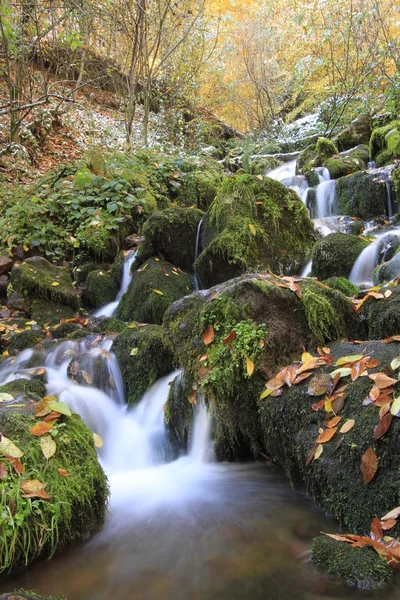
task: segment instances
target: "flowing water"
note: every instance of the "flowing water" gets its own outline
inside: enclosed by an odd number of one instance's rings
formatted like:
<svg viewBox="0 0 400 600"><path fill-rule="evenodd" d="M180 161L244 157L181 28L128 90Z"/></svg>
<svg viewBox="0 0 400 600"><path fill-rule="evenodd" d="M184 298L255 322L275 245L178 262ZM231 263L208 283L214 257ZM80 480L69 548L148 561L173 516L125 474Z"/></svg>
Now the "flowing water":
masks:
<svg viewBox="0 0 400 600"><path fill-rule="evenodd" d="M196 261L199 255L200 245L200 237L203 220L203 217L199 222L197 230L195 246L195 251L194 262ZM200 289L196 272L194 272L194 290L198 291Z"/></svg>
<svg viewBox="0 0 400 600"><path fill-rule="evenodd" d="M370 287L374 284L372 278L375 267L380 264L387 261L393 255L393 243L400 239L400 228L396 228L377 235L374 241L361 252L356 261L349 276L350 281L356 285L364 287Z"/></svg>
<svg viewBox="0 0 400 600"><path fill-rule="evenodd" d="M121 286L115 301L112 302L100 308L95 312L93 316L98 317L102 316L106 317L110 317L114 316L118 305L120 300L126 291L129 285L131 278L131 272L130 274L131 267L136 257L137 251L131 251L126 254L123 266L123 270L122 277Z"/></svg>

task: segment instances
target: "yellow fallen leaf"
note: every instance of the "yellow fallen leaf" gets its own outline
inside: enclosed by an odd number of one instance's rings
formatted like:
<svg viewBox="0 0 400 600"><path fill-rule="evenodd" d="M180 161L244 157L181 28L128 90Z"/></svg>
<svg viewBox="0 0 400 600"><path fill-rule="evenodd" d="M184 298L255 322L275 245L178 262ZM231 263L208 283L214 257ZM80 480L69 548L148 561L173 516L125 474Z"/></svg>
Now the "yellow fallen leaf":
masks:
<svg viewBox="0 0 400 600"><path fill-rule="evenodd" d="M349 419L344 423L339 431L339 433L343 433L342 434L346 433L351 430L354 426L355 424L355 420L351 419Z"/></svg>
<svg viewBox="0 0 400 600"><path fill-rule="evenodd" d="M256 234L256 230L253 224L249 223L251 224L248 225L251 232L254 237Z"/></svg>
<svg viewBox="0 0 400 600"><path fill-rule="evenodd" d="M248 357L246 357L246 367L248 376L251 377L254 371L254 364L250 358Z"/></svg>
<svg viewBox="0 0 400 600"><path fill-rule="evenodd" d="M157 289L152 289L152 291L154 291L156 293L160 295L164 295L163 292Z"/></svg>
<svg viewBox="0 0 400 600"><path fill-rule="evenodd" d="M321 444L319 444L316 451L314 456L314 460L316 460L320 457L323 452L323 445Z"/></svg>
<svg viewBox="0 0 400 600"><path fill-rule="evenodd" d="M50 284L54 287L60 285L59 282L55 281Z"/></svg>
<svg viewBox="0 0 400 600"><path fill-rule="evenodd" d="M267 389L261 394L259 400L262 400L266 398L273 393L273 390Z"/></svg>
<svg viewBox="0 0 400 600"><path fill-rule="evenodd" d="M101 437L97 433L93 432L93 435L95 447L100 448L103 446L103 441Z"/></svg>

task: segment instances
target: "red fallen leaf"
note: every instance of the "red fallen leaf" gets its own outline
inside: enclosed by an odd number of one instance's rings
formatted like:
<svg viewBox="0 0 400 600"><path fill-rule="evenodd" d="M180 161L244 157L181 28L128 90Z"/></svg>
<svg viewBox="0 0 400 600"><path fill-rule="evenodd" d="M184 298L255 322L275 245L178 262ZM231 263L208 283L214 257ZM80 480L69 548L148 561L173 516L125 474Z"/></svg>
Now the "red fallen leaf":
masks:
<svg viewBox="0 0 400 600"><path fill-rule="evenodd" d="M39 481L40 480L34 479L36 480L25 480L20 483L20 488L23 493L21 497L27 498L31 498L38 497L44 499L49 499L50 497L45 490L46 485Z"/></svg>
<svg viewBox="0 0 400 600"><path fill-rule="evenodd" d="M377 541L382 540L383 536L383 531L381 523L379 518L375 517L371 523L370 528L370 535L372 540L376 540Z"/></svg>
<svg viewBox="0 0 400 600"><path fill-rule="evenodd" d="M357 380L366 370L366 365L364 361L360 360L351 367L351 378L353 382Z"/></svg>
<svg viewBox="0 0 400 600"><path fill-rule="evenodd" d="M51 424L43 422L39 422L30 429L30 433L31 433L36 436L40 436L45 434L46 433L47 433L53 428Z"/></svg>
<svg viewBox="0 0 400 600"><path fill-rule="evenodd" d="M341 378L341 377L340 373L337 373L334 378L333 381L332 388L330 392L330 397L332 396Z"/></svg>
<svg viewBox="0 0 400 600"><path fill-rule="evenodd" d="M312 372L307 372L296 376L295 381L294 379L293 384L298 384L312 375Z"/></svg>
<svg viewBox="0 0 400 600"><path fill-rule="evenodd" d="M393 419L393 415L389 412L383 416L374 431L374 439L377 440L381 438L388 430L389 429Z"/></svg>
<svg viewBox="0 0 400 600"><path fill-rule="evenodd" d="M2 463L0 461L0 480L4 481L7 478L8 474L8 470L6 466Z"/></svg>
<svg viewBox="0 0 400 600"><path fill-rule="evenodd" d="M310 361L306 362L299 367L296 372L298 376L299 375L304 372L307 371L313 370L323 365L325 365L325 360L321 358Z"/></svg>
<svg viewBox="0 0 400 600"><path fill-rule="evenodd" d="M387 403L381 407L379 413L379 418L381 419L390 411L391 403Z"/></svg>
<svg viewBox="0 0 400 600"><path fill-rule="evenodd" d="M50 422L54 421L60 417L61 415L61 413L54 411L52 411L52 412L45 416L44 421L46 422Z"/></svg>
<svg viewBox="0 0 400 600"><path fill-rule="evenodd" d="M379 366L380 362L379 360L375 359L369 359L366 364L367 368L375 368Z"/></svg>
<svg viewBox="0 0 400 600"><path fill-rule="evenodd" d="M281 376L281 372L279 372L277 376L269 380L266 384L266 388L275 391L284 386L285 384Z"/></svg>
<svg viewBox="0 0 400 600"><path fill-rule="evenodd" d="M203 335L203 341L205 345L207 345L211 344L214 339L214 329L212 325L209 325Z"/></svg>
<svg viewBox="0 0 400 600"><path fill-rule="evenodd" d="M335 435L337 431L337 427L333 427L325 430L320 433L316 440L316 443L326 443L331 440L334 435Z"/></svg>
<svg viewBox="0 0 400 600"><path fill-rule="evenodd" d="M21 462L18 458L15 458L10 456L6 456L6 460L10 463L18 475L19 473L21 476L24 472L24 468Z"/></svg>
<svg viewBox="0 0 400 600"><path fill-rule="evenodd" d="M313 403L311 406L312 410L313 410L316 412L317 412L323 409L325 405L325 401L323 400L322 400L317 403Z"/></svg>
<svg viewBox="0 0 400 600"><path fill-rule="evenodd" d="M294 292L299 299L303 298L302 297L302 293L300 285L294 282L295 281L290 281L289 284L289 289Z"/></svg>
<svg viewBox="0 0 400 600"><path fill-rule="evenodd" d="M389 530L394 527L397 523L397 519L389 519L381 521L381 523L382 529L385 531Z"/></svg>
<svg viewBox="0 0 400 600"><path fill-rule="evenodd" d="M236 336L236 332L237 331L233 330L223 339L223 344L227 344L235 340Z"/></svg>
<svg viewBox="0 0 400 600"><path fill-rule="evenodd" d="M65 469L60 467L60 468L57 469L60 475L64 476L62 477L67 477L69 476L69 472Z"/></svg>
<svg viewBox="0 0 400 600"><path fill-rule="evenodd" d="M395 390L393 386L385 388L384 388L380 390L380 393L384 395L389 396L394 393Z"/></svg>
<svg viewBox="0 0 400 600"><path fill-rule="evenodd" d="M372 447L369 447L366 451L361 458L361 470L364 481L365 484L369 484L374 478L376 474L378 467L378 459Z"/></svg>
<svg viewBox="0 0 400 600"><path fill-rule="evenodd" d="M376 373L369 375L369 378L373 380L375 384L380 390L396 384L399 382L395 379L388 376L384 373L382 372L378 372L380 373Z"/></svg>

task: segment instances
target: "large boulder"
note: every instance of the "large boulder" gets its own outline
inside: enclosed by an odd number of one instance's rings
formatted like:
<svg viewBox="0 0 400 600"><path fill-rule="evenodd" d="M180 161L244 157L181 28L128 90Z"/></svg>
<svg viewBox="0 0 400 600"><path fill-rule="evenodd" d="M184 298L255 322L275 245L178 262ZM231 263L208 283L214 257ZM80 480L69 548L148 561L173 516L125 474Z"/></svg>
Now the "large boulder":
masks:
<svg viewBox="0 0 400 600"><path fill-rule="evenodd" d="M306 347L312 347L340 337L358 338L363 335L362 327L347 298L339 292L330 289L311 280L305 280L293 288L294 282L272 276L255 274L229 281L207 291L198 292L173 304L165 315L163 325L165 342L174 355L176 363L185 370L185 376L190 377L193 385L192 391L202 388L208 401L212 404L217 423L216 436L216 455L221 459L246 458L259 455L264 451L258 413L258 398L265 377L269 378L277 366L297 355ZM213 330L211 342L203 337L211 326ZM184 393L189 403L188 389Z"/></svg>
<svg viewBox="0 0 400 600"><path fill-rule="evenodd" d="M203 215L202 211L195 208L183 208L173 207L153 214L146 223L143 230L146 240L146 244L150 244L156 252L161 254L167 260L176 266L186 271L192 271L195 258L195 251L197 235L199 223Z"/></svg>
<svg viewBox="0 0 400 600"><path fill-rule="evenodd" d="M175 301L191 292L193 285L192 278L169 263L156 258L151 258L132 274L132 278L127 291L123 296L117 308L116 316L123 321L134 321L161 324L165 311Z"/></svg>
<svg viewBox="0 0 400 600"><path fill-rule="evenodd" d="M269 269L279 273L298 273L309 257L316 235L307 210L296 193L268 177L256 177L242 174L225 180L216 198L204 220L202 230L202 250L195 264L195 269L201 286L206 288L228 280L249 270L258 268Z"/></svg>
<svg viewBox="0 0 400 600"><path fill-rule="evenodd" d="M362 114L339 132L333 139L339 150L344 151L352 148L360 144L368 144L371 135L372 127L372 122L371 115L367 114Z"/></svg>
<svg viewBox="0 0 400 600"><path fill-rule="evenodd" d="M389 161L390 157L393 159L393 152L388 150L388 141L387 136L392 131L400 131L400 121L394 121L380 127L374 129L371 135L369 143L370 154L371 160L375 161L379 167Z"/></svg>
<svg viewBox="0 0 400 600"><path fill-rule="evenodd" d="M87 277L84 294L84 299L88 305L93 308L100 308L111 302L115 299L118 292L118 286L113 278L108 273L103 270L96 270L90 272Z"/></svg>
<svg viewBox="0 0 400 600"><path fill-rule="evenodd" d="M331 179L338 179L345 176L367 168L369 157L368 147L362 145L356 147L349 151L329 158L325 161L324 166L329 170Z"/></svg>
<svg viewBox="0 0 400 600"><path fill-rule="evenodd" d="M6 444L0 451L0 465L2 473L2 535L0 539L0 565L2 570L11 570L30 564L36 559L50 557L54 552L88 539L104 520L108 495L108 488L106 478L98 461L92 433L78 415L60 416L53 426L52 435L38 436L32 434L30 430L44 420L34 416L39 387L33 388L26 385L19 392L8 384L7 393L17 399L0 403L0 429L3 436L12 442L12 447L3 437L2 442ZM44 454L47 450L56 451L46 459ZM49 444L43 446L43 440Z"/></svg>
<svg viewBox="0 0 400 600"><path fill-rule="evenodd" d="M333 156L338 154L338 149L332 140L323 137L319 137L316 142L316 143L308 145L300 154L298 158L296 167L299 173L305 174L311 171L315 168L323 166L327 160Z"/></svg>
<svg viewBox="0 0 400 600"><path fill-rule="evenodd" d="M155 325L139 326L133 323L115 338L112 349L116 356L124 383L126 400L130 406L136 404L149 387L159 378L168 374L173 370L172 355L169 349L164 345L161 326Z"/></svg>
<svg viewBox="0 0 400 600"><path fill-rule="evenodd" d="M387 210L387 192L385 183L380 177L373 173L363 172L361 171L338 179L336 185L336 199L338 214L361 218L365 220L369 220L376 216L384 215Z"/></svg>
<svg viewBox="0 0 400 600"><path fill-rule="evenodd" d="M331 233L316 243L313 249L312 256L312 274L322 281L332 277L348 277L355 262L360 253L370 244L370 243L357 236L350 234L338 233Z"/></svg>
<svg viewBox="0 0 400 600"><path fill-rule="evenodd" d="M384 295L387 294L387 297L380 298L368 297L361 308L360 313L366 321L368 330L368 339L375 340L385 339L391 336L400 334L400 289L397 285L392 287L379 289L379 292Z"/></svg>
<svg viewBox="0 0 400 600"><path fill-rule="evenodd" d="M381 283L385 283L394 279L400 277L400 252L397 252L391 259L384 263L380 265L374 274L374 282L377 284Z"/></svg>

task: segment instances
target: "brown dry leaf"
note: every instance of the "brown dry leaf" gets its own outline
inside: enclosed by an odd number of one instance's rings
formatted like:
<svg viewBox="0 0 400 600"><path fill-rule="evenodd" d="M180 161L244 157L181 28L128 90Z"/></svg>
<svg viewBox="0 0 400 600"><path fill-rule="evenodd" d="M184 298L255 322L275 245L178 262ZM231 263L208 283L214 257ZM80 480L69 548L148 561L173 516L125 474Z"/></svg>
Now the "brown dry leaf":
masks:
<svg viewBox="0 0 400 600"><path fill-rule="evenodd" d="M49 499L50 497L45 490L46 484L44 484L35 478L34 480L25 480L20 483L20 488L23 493L21 497L27 498L31 498L38 497L44 499Z"/></svg>
<svg viewBox="0 0 400 600"><path fill-rule="evenodd" d="M313 459L319 444L315 443L314 444L309 453L306 460L306 466L308 466Z"/></svg>
<svg viewBox="0 0 400 600"><path fill-rule="evenodd" d="M323 534L337 541L343 542L350 543L351 541L348 537L343 535L333 534L322 532Z"/></svg>
<svg viewBox="0 0 400 600"><path fill-rule="evenodd" d="M67 477L69 476L69 472L65 469L61 467L57 469L57 470L61 476L62 475L63 477Z"/></svg>
<svg viewBox="0 0 400 600"><path fill-rule="evenodd" d="M251 377L254 371L254 364L252 360L248 357L246 355L246 368L248 376Z"/></svg>
<svg viewBox="0 0 400 600"><path fill-rule="evenodd" d="M379 414L379 418L382 419L390 410L391 404L389 403L385 403L380 409Z"/></svg>
<svg viewBox="0 0 400 600"><path fill-rule="evenodd" d="M378 540L376 541L382 540L383 536L383 531L381 523L379 518L375 517L371 523L370 528L370 535L372 540Z"/></svg>
<svg viewBox="0 0 400 600"><path fill-rule="evenodd" d="M285 384L281 376L281 373L277 373L279 374L275 377L269 380L266 384L266 388L275 391L284 386Z"/></svg>
<svg viewBox="0 0 400 600"><path fill-rule="evenodd" d="M303 363L301 367L298 368L296 372L297 374L298 375L306 371L314 370L315 369L323 365L325 365L325 361L321 358L317 358L307 362Z"/></svg>
<svg viewBox="0 0 400 600"><path fill-rule="evenodd" d="M195 390L192 390L192 391L189 397L189 402L193 405L195 405L197 402L197 395Z"/></svg>
<svg viewBox="0 0 400 600"><path fill-rule="evenodd" d="M36 436L41 436L47 433L53 428L51 424L43 422L39 422L30 429L30 433L31 433Z"/></svg>
<svg viewBox="0 0 400 600"><path fill-rule="evenodd" d="M330 398L331 402L332 409L335 414L339 413L343 408L345 403L345 394L336 394Z"/></svg>
<svg viewBox="0 0 400 600"><path fill-rule="evenodd" d="M353 382L357 380L366 370L366 363L363 361L359 361L353 365L351 369L351 378Z"/></svg>
<svg viewBox="0 0 400 600"><path fill-rule="evenodd" d="M355 424L355 420L353 419L349 419L343 424L339 432L339 433L344 434L351 430L354 426Z"/></svg>
<svg viewBox="0 0 400 600"><path fill-rule="evenodd" d="M48 397L44 397L36 404L35 413L35 417L43 417L51 413L52 412L49 403Z"/></svg>
<svg viewBox="0 0 400 600"><path fill-rule="evenodd" d="M380 408L384 407L387 404L392 402L392 399L388 396L384 395L380 395L375 402L375 406L376 406Z"/></svg>
<svg viewBox="0 0 400 600"><path fill-rule="evenodd" d="M383 521L393 519L398 519L399 516L400 518L400 506L398 506L387 513L380 519Z"/></svg>
<svg viewBox="0 0 400 600"><path fill-rule="evenodd" d="M293 380L293 384L298 384L300 383L312 375L312 372L307 372L305 373L300 374L302 375L297 375L294 381Z"/></svg>
<svg viewBox="0 0 400 600"><path fill-rule="evenodd" d="M11 456L5 456L6 460L10 463L17 474L22 475L24 472L24 467L19 459Z"/></svg>
<svg viewBox="0 0 400 600"><path fill-rule="evenodd" d="M397 523L397 519L386 519L388 520L383 520L381 521L382 529L385 531L389 530L394 527Z"/></svg>
<svg viewBox="0 0 400 600"><path fill-rule="evenodd" d="M58 419L61 415L61 413L55 411L51 411L44 419L44 420L47 424L47 422L52 422Z"/></svg>
<svg viewBox="0 0 400 600"><path fill-rule="evenodd" d="M236 336L236 332L237 331L233 330L223 339L223 344L227 344L235 340Z"/></svg>
<svg viewBox="0 0 400 600"><path fill-rule="evenodd" d="M393 335L395 336L391 336L383 340L382 339L383 343L400 342L400 335Z"/></svg>
<svg viewBox="0 0 400 600"><path fill-rule="evenodd" d="M361 458L361 470L365 484L369 484L374 478L376 474L378 467L378 459L372 447L369 447L366 451Z"/></svg>
<svg viewBox="0 0 400 600"><path fill-rule="evenodd" d="M367 368L375 368L379 366L380 362L379 360L372 358L373 359L369 359L366 364Z"/></svg>
<svg viewBox="0 0 400 600"><path fill-rule="evenodd" d="M375 402L378 398L380 395L380 391L379 389L375 384L371 389L369 393L369 397L373 403L374 402Z"/></svg>
<svg viewBox="0 0 400 600"><path fill-rule="evenodd" d="M378 372L380 373L376 373L369 375L369 378L374 381L375 384L380 390L396 384L399 382L395 379L388 376L384 373L382 372Z"/></svg>
<svg viewBox="0 0 400 600"><path fill-rule="evenodd" d="M326 426L329 428L336 427L340 421L341 419L341 417L340 416L336 416L329 420Z"/></svg>
<svg viewBox="0 0 400 600"><path fill-rule="evenodd" d="M4 481L8 476L8 470L4 463L0 462L0 480Z"/></svg>
<svg viewBox="0 0 400 600"><path fill-rule="evenodd" d="M332 387L332 380L329 374L322 374L322 373L314 376L309 383L307 390L308 395L317 396L325 395L329 393Z"/></svg>
<svg viewBox="0 0 400 600"><path fill-rule="evenodd" d="M323 409L325 405L325 401L323 400L322 400L317 403L313 403L311 406L312 410L313 410L316 412L317 412Z"/></svg>
<svg viewBox="0 0 400 600"><path fill-rule="evenodd" d="M92 432L93 434L94 443L95 447L100 448L102 448L103 444L103 440L101 437L101 436L94 432Z"/></svg>
<svg viewBox="0 0 400 600"><path fill-rule="evenodd" d="M45 374L46 373L46 369L42 367L42 368L37 369L35 373L35 375L40 376Z"/></svg>
<svg viewBox="0 0 400 600"><path fill-rule="evenodd" d="M325 430L320 433L316 440L316 443L320 443L321 444L326 443L331 440L334 435L335 435L337 431L337 427L333 427Z"/></svg>
<svg viewBox="0 0 400 600"><path fill-rule="evenodd" d="M288 366L290 367L286 367L280 371L280 376L285 383L288 387L291 387L293 383L296 378L296 370L294 367Z"/></svg>
<svg viewBox="0 0 400 600"><path fill-rule="evenodd" d="M207 345L211 344L214 339L215 333L214 334L214 329L212 325L209 325L203 335L203 341L205 345Z"/></svg>

